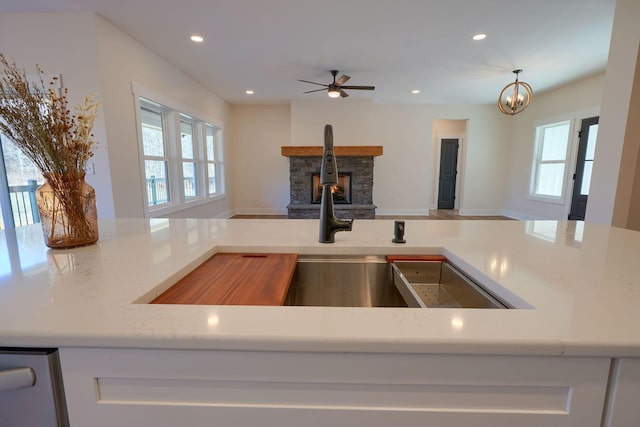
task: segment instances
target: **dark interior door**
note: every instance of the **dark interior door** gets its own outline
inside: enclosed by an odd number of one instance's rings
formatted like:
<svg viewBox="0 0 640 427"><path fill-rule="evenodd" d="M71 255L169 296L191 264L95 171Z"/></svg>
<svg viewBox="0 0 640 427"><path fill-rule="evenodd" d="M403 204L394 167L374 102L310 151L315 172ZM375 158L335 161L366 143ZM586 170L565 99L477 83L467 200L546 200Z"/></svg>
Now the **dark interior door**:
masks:
<svg viewBox="0 0 640 427"><path fill-rule="evenodd" d="M439 181L438 204L438 209L454 209L457 171L458 146L459 147L458 139L441 139L441 146L440 170Z"/></svg>
<svg viewBox="0 0 640 427"><path fill-rule="evenodd" d="M576 167L574 177L574 182L571 206L568 220L584 220L588 197L597 136L599 117L592 117L587 119L583 119L581 123L581 129L579 133L579 143Z"/></svg>

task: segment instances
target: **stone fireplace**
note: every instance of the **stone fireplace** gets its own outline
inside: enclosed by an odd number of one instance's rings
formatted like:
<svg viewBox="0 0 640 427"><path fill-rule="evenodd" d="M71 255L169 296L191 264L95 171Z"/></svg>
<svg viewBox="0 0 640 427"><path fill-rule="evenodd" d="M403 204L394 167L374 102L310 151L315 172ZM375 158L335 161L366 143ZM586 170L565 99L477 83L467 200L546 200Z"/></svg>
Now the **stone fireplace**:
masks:
<svg viewBox="0 0 640 427"><path fill-rule="evenodd" d="M375 206L372 199L373 185L373 169L374 157L382 154L382 146L355 146L351 147L335 146L335 151L339 175L339 184L333 189L334 199L334 209L336 216L342 219L375 219ZM322 147L281 146L282 155L289 157L290 161L290 203L288 207L288 218L319 218L320 204L319 205L322 188L319 181L322 151Z"/></svg>

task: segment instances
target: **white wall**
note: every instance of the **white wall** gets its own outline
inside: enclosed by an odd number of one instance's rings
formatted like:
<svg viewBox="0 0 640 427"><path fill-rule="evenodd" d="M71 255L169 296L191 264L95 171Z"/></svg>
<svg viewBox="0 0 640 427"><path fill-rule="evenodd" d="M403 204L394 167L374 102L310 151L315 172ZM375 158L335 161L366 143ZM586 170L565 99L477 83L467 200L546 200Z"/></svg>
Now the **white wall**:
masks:
<svg viewBox="0 0 640 427"><path fill-rule="evenodd" d="M612 225L640 231L640 138L637 137L640 133L640 99L640 54L637 59L633 89L630 102L629 117L635 118L628 121L625 136L625 140L619 177ZM627 187L625 191L621 191L623 186Z"/></svg>
<svg viewBox="0 0 640 427"><path fill-rule="evenodd" d="M370 126L372 137L369 145L383 145L383 155L374 159L374 173L373 202L378 208L376 213L383 215L427 215L432 196L433 186L433 178L432 121L422 106L376 105ZM335 143L341 144L340 140Z"/></svg>
<svg viewBox="0 0 640 427"><path fill-rule="evenodd" d="M573 181L572 176L575 169L575 156L578 142L577 133L580 124L577 120L578 127L571 136L571 160L568 165L567 177L564 188L565 198L561 204L545 202L528 199L534 144L535 126L546 120L560 121L586 118L598 115L603 89L604 74L597 75L546 93L535 94L529 107L521 113L513 117L509 147L507 186L505 205L506 214L513 217L525 219L566 219L569 211ZM598 137L598 147L602 139Z"/></svg>
<svg viewBox="0 0 640 427"><path fill-rule="evenodd" d="M617 0L605 80L598 139L596 148L592 181L585 220L601 223L612 224L614 205L621 203L626 204L631 192L624 183L618 188L619 175L626 130L628 121L636 121L640 118L628 116L634 79L640 78L636 73L636 61L638 56L640 40L640 2L636 0ZM633 174L637 165L632 162L626 164L623 174L625 180L633 180ZM628 142L633 145L633 138L637 141L638 135L632 135ZM629 150L638 152L637 148ZM623 194L616 195L618 190Z"/></svg>
<svg viewBox="0 0 640 427"><path fill-rule="evenodd" d="M462 164L465 169L463 185L460 194L461 199L460 214L483 215L493 215L501 213L504 205L507 177L509 143L509 117L499 113L495 104L473 107L473 113L468 115L468 140L466 146L463 146L463 153Z"/></svg>
<svg viewBox="0 0 640 427"><path fill-rule="evenodd" d="M286 207L289 203L289 159L281 155L280 147L291 145L291 106L276 105L278 106L233 106L231 110L231 121L232 137L234 142L232 155L235 160L234 174L236 214L287 214Z"/></svg>
<svg viewBox="0 0 640 427"><path fill-rule="evenodd" d="M212 120L216 124L224 127L225 175L227 197L169 215L173 217L206 217L227 216L232 213L234 192L232 179L233 163L231 155L231 139L229 130L225 125L229 120L229 107L223 100L194 81L175 66L167 62L145 47L134 40L99 16L93 15L97 34L97 49L99 64L99 74L102 87L107 136L109 143L109 158L112 169L112 181L114 196L115 212L117 217L140 217L144 215L143 193L132 87L132 81L191 110L206 117L197 117L204 120Z"/></svg>
<svg viewBox="0 0 640 427"><path fill-rule="evenodd" d="M458 197L461 214L495 214L501 212L504 194L506 133L504 129L505 121L492 105L420 105L376 105L374 111L373 145L384 145L384 155L375 159L374 186L374 203L378 205L380 214L427 214L435 198L437 175L438 150L433 141L434 121L440 119L463 120L468 122L467 139L461 145L459 171L463 170Z"/></svg>
<svg viewBox="0 0 640 427"><path fill-rule="evenodd" d="M324 139L324 127L327 123L332 125L335 144L353 146L372 145L371 125L373 105L370 100L347 99L331 99L327 97L323 100L313 101L291 101L291 145L298 146L312 146L323 145Z"/></svg>
<svg viewBox="0 0 640 427"><path fill-rule="evenodd" d="M13 59L29 73L36 73L35 67L36 63L48 74L62 74L62 84L69 90L68 94L70 105L76 105L82 102L86 94L95 93L104 102L99 74L98 58L95 47L96 43L96 35L93 15L81 13L49 14L0 14L0 49L9 59ZM94 134L99 147L90 163L94 164L95 175L86 175L86 181L96 189L98 214L100 218L112 218L115 214L107 149L107 138L103 104L94 126Z"/></svg>

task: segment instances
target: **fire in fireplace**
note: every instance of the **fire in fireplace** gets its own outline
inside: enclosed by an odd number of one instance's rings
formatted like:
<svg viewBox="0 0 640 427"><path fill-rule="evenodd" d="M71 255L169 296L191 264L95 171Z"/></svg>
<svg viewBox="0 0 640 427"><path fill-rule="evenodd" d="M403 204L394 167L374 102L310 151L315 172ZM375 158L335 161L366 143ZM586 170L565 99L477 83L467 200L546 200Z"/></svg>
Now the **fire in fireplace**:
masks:
<svg viewBox="0 0 640 427"><path fill-rule="evenodd" d="M332 187L333 197L334 204L351 204L351 172L338 172L338 184ZM320 204L323 190L323 186L320 182L320 172L312 174L312 197L311 204Z"/></svg>

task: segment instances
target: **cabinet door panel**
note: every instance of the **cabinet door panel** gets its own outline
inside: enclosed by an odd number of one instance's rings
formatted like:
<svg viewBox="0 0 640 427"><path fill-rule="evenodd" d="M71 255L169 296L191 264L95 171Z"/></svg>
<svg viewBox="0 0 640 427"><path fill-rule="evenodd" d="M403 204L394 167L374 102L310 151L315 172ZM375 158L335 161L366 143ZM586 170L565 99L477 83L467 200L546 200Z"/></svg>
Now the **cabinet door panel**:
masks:
<svg viewBox="0 0 640 427"><path fill-rule="evenodd" d="M624 427L640 425L640 359L634 358L623 358L615 360L612 374L611 389L609 395L608 413L606 421L603 425L606 427Z"/></svg>
<svg viewBox="0 0 640 427"><path fill-rule="evenodd" d="M546 425L561 427L599 427L610 365L607 358L527 357L342 353L311 353L210 351L85 349L62 349L61 358L71 423L98 427L117 424L134 425L172 426L186 419L190 425L207 425L214 419L217 425L303 425L308 426L345 425L424 425L428 423L443 426L471 425L475 427L509 425L524 427Z"/></svg>

